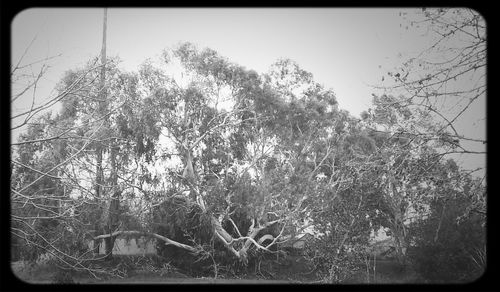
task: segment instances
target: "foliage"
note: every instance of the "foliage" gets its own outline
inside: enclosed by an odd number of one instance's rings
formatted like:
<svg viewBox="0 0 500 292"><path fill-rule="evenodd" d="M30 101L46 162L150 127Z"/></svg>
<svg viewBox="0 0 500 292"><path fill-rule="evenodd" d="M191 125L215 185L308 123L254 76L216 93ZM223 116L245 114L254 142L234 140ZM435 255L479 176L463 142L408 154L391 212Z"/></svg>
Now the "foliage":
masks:
<svg viewBox="0 0 500 292"><path fill-rule="evenodd" d="M463 218L464 210L469 207L471 203L468 193L471 189L458 192L448 189L448 193L432 201L428 217L424 220L415 223L412 233L415 243L414 250L412 256L417 272L426 280L430 282L448 283L453 282L470 282L480 278L486 267L486 231L484 226L485 218L482 214L475 213Z"/></svg>

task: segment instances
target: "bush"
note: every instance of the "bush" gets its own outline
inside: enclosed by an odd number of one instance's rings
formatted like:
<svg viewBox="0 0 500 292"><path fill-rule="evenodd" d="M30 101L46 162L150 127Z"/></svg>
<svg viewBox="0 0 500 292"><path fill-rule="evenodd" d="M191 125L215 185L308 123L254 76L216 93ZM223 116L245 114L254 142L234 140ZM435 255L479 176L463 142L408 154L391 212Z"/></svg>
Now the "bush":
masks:
<svg viewBox="0 0 500 292"><path fill-rule="evenodd" d="M468 204L468 200L458 197L443 201L435 201L431 206L433 213L427 219L415 225L413 229L416 246L411 251L409 255L417 272L426 282L447 283L461 283L474 281L481 276L485 268L486 243L485 230L482 217L472 214L458 222L457 218L463 213ZM447 205L443 212L443 204ZM439 228L438 237L436 234Z"/></svg>

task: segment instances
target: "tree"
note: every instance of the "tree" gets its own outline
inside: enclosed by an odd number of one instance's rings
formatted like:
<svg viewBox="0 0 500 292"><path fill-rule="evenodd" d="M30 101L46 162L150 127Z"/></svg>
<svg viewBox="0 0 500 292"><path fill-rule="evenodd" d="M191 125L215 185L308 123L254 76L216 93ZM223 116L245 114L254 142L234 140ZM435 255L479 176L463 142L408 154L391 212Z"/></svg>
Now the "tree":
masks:
<svg viewBox="0 0 500 292"><path fill-rule="evenodd" d="M49 111L56 103L67 101L71 95L85 90L92 82L88 77L102 67L91 61L86 69L72 75L71 82L63 89L39 103L40 98L36 89L48 67L47 62L50 58L29 64L22 64L22 57L12 70L11 77L14 90L11 101L13 106L23 97L30 93L32 94L32 104L28 110L14 113L11 117L11 131L17 131L26 127L26 133L19 136L19 141L11 141L12 153L11 190L12 230L12 240L18 243L20 257L34 261L44 254L49 254L60 259L63 264L79 269L87 269L82 263L84 233L76 232L78 217L73 211L81 205L82 201L74 201L70 196L74 189L71 185L64 182L64 172L68 164L88 148L100 126L84 131L85 126L67 122L64 115L69 114L71 110L59 115L52 116ZM40 61L42 64L38 76L25 75L26 71L37 66ZM29 83L24 87L17 87L25 80ZM68 141L77 141L72 147L68 147Z"/></svg>
<svg viewBox="0 0 500 292"><path fill-rule="evenodd" d="M12 236L31 253L30 259L34 260L47 253L57 258L63 266L90 271L92 273L106 271L91 266L99 256L91 256L87 253L80 253L80 248L64 248L71 242L78 242L84 244L100 226L106 226L110 229L118 227L119 222L124 228L128 226L119 220L128 214L115 215L112 224L105 212L116 193L108 191L110 187L116 188L117 177L121 176L120 187L134 185L137 175L130 163L134 160L144 159L145 151L136 145L142 145L144 139L137 133L148 134L148 141L155 138L147 130L148 124L138 126L133 123L137 131L128 131L119 127L121 119L128 113L123 111L140 104L134 89L138 80L134 75L121 72L116 68L116 59L108 60L106 64L97 66L97 57L82 68L68 71L56 88L58 99L62 104L60 112L55 115L46 114L38 118L31 118L27 124L28 130L26 135L22 134L18 141L12 143L13 151L11 180L13 220ZM109 79L106 83L106 90L114 97L102 110L102 84L98 84L99 77L105 75L97 69L104 68ZM100 193L94 193L88 183L101 176ZM104 161L109 158L108 162L97 167L98 155L93 155L99 147L103 149ZM39 229L36 224L47 224L50 220L58 229ZM124 208L115 203L115 210ZM68 233L76 236L59 236ZM138 111L142 111L144 107L137 106ZM141 172L148 174L143 168Z"/></svg>
<svg viewBox="0 0 500 292"><path fill-rule="evenodd" d="M429 47L416 56L412 56L398 68L387 74L393 78L394 85L384 88L392 94L374 95L374 108L361 114L368 127L378 132L393 137L402 137L407 141L406 145L400 144L399 150L389 148L390 157L405 157L402 162L410 165L399 168L397 161L391 162L389 167L398 171L386 173L385 178L393 177L398 184L388 184L389 189L382 194L388 194L392 185L397 193L403 191L405 201L410 204L403 208L414 211L415 206L411 207L411 201L420 203L418 218L423 216L425 208L438 196L439 187L435 184L436 175L441 176L435 168L444 156L456 153L480 155L484 153L485 137L477 130L474 137L462 130L464 121L470 124L470 118L485 118L471 115L485 97L486 39L486 29L484 20L477 12L470 9L434 9L426 9L409 20L414 29L427 29L427 34L434 37ZM470 214L470 210L476 209L480 213L485 212L484 199L479 195L467 209L466 214ZM415 188L420 195L416 197L407 195L407 189ZM475 185L476 193L480 193L481 185ZM451 180L458 184L463 183L462 179ZM405 13L400 13L405 18L411 18ZM410 168L411 164L424 167ZM427 173L422 173L420 169L427 169ZM389 208L394 215L395 208Z"/></svg>
<svg viewBox="0 0 500 292"><path fill-rule="evenodd" d="M158 117L152 127L166 138L165 143L170 144L159 156L172 161L172 150L180 160L182 167L171 163L169 180L163 181L173 192L155 192L155 196L142 197L148 205L171 204L173 199L180 198L189 208L195 207L213 228L208 234L225 247L231 254L246 264L251 247L271 252L269 248L285 237L285 230L292 235L300 231L299 219L303 218L308 196L314 195L314 178L332 150L333 144L327 141L326 128L336 114L335 99L331 92L314 83L301 94L295 102L288 102L274 91L273 83L269 81L263 83L256 73L228 62L209 49L199 52L192 44L181 44L176 50L164 52L162 61L158 67L147 61L140 70L139 90L146 96L143 100L149 109L149 116ZM207 243L202 238L194 244L181 236L177 241L163 240L194 253L201 253L200 247ZM178 80L167 75L162 66L180 64L187 80ZM121 230L98 238L123 234L148 234L157 238L165 238L150 228L148 232L141 232ZM229 102L223 107L218 105L221 100ZM303 155L313 150L315 157ZM121 129L130 129L129 125L123 123ZM254 191L244 193L242 188L249 188ZM324 142L317 144L315 139L321 138ZM322 151L322 145L328 146L327 151ZM236 224L234 214L240 214ZM167 218L174 214L166 212Z"/></svg>
<svg viewBox="0 0 500 292"><path fill-rule="evenodd" d="M469 175L474 171L467 171L459 168L453 160L448 160L443 164L443 158L448 152L442 152L443 148L450 147L449 134L439 131L439 126L432 120L421 120L417 112L408 107L401 106L395 101L399 100L391 95L374 96L374 108L362 114L362 119L377 147L376 155L372 155L375 163L373 170L378 180L375 184L376 194L373 207L381 218L380 225L390 228L391 234L395 239L397 255L401 263L405 263L407 256L405 251L410 247L412 240L410 236L411 229L409 226L411 222L419 222L428 216L428 211L433 202L440 199L447 200L445 196L450 194L449 189L459 188L464 193L464 186L470 179ZM478 180L475 184L469 184L471 197L470 203L462 217L466 217L477 208L479 214L486 215L482 180ZM434 137L414 133L423 133L426 129L436 132ZM413 132L408 132L407 128L411 128ZM394 106L388 107L391 102Z"/></svg>

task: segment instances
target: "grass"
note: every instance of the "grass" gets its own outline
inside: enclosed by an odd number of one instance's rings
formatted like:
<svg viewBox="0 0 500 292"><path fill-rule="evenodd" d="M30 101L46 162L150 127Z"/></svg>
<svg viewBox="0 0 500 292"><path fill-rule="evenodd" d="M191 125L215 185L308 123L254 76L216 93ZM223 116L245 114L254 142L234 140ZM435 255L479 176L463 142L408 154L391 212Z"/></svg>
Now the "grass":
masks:
<svg viewBox="0 0 500 292"><path fill-rule="evenodd" d="M413 284L421 282L421 281L417 273L409 266L403 267L394 259L377 259L375 263L375 268L372 260L367 272L366 265L360 266L360 271L349 278L344 282L347 284Z"/></svg>
<svg viewBox="0 0 500 292"><path fill-rule="evenodd" d="M29 283L49 283L72 282L82 284L121 284L125 283L154 284L192 283L197 284L249 284L272 283L311 283L317 280L303 257L297 256L291 256L275 261L263 261L258 270L233 277L220 273L217 278L209 277L191 277L153 256L116 256L110 261L104 261L100 263L101 267L120 269L122 277L105 277L101 279L96 279L85 273L70 273L64 272L49 263L32 267L19 262L13 263L12 268L15 274L22 280ZM372 262L368 273L365 266L360 266L361 270L343 282L349 284L384 284L415 283L419 282L417 275L411 268L403 268L394 260L377 260L375 270Z"/></svg>

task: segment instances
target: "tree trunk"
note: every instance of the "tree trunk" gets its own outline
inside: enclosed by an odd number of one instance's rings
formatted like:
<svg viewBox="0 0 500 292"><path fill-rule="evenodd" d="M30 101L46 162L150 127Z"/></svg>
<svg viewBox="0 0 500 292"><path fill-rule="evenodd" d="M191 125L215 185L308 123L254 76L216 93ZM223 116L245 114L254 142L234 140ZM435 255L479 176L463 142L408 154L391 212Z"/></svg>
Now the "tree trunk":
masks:
<svg viewBox="0 0 500 292"><path fill-rule="evenodd" d="M439 234L441 227L444 216L445 211L446 207L446 202L444 202L443 205L440 219L438 223L438 224L434 238L434 243L438 243L437 242L439 238Z"/></svg>
<svg viewBox="0 0 500 292"><path fill-rule="evenodd" d="M100 200L103 194L102 189L103 181L102 156L102 146L98 145L96 150L97 154L96 161L97 159L96 168L96 176L95 195L96 199L95 201L99 209L103 209L100 205ZM94 223L94 231L96 235L100 235L102 231L98 218ZM94 240L93 243L94 254L99 254L100 240Z"/></svg>
<svg viewBox="0 0 500 292"><path fill-rule="evenodd" d="M118 219L119 203L119 198L118 200L119 193L115 193L111 201L109 208L107 225L105 227L106 233L111 234L117 226ZM105 252L106 256L105 259L108 260L112 259L113 255L113 249L116 237L112 236L104 239L105 245Z"/></svg>
<svg viewBox="0 0 500 292"><path fill-rule="evenodd" d="M406 258L407 236L405 227L404 222L404 215L400 207L401 204L398 198L400 198L400 194L397 190L394 177L391 177L388 186L388 192L392 193L392 197L389 197L391 207L393 214L391 231L392 231L395 243L396 254L398 262L402 265L406 265Z"/></svg>
<svg viewBox="0 0 500 292"><path fill-rule="evenodd" d="M399 224L399 220L396 219L395 222L393 229L392 227L395 244L396 256L399 264L404 265L406 264L406 237L404 233L404 230L402 230L402 224L403 223Z"/></svg>

